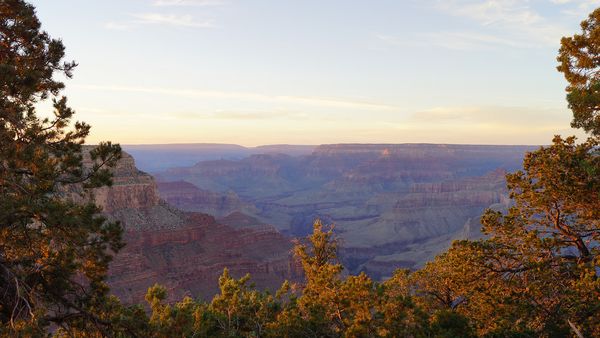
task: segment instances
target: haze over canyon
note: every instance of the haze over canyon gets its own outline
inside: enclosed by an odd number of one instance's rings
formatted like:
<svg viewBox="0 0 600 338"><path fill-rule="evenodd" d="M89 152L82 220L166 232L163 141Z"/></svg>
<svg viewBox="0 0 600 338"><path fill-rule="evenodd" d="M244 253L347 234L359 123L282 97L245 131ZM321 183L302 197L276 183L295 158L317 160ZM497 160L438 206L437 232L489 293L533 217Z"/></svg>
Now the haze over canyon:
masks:
<svg viewBox="0 0 600 338"><path fill-rule="evenodd" d="M505 173L519 168L524 153L536 148L531 146L442 145L432 144L350 144L311 146L268 146L252 148L230 145L201 144L197 145L169 145L125 146L127 152L115 170L114 186L97 191L97 201L111 218L121 221L125 229L127 246L117 256L112 266L110 283L114 292L124 300L132 303L141 301L147 288L157 282L167 286L173 299L186 294L210 298L217 290L217 278L226 266L237 277L249 272L259 288L274 290L284 279L297 280L303 275L291 252L293 239L305 236L312 231L312 223L317 217L335 226L335 233L341 240L340 254L342 262L350 273L364 272L377 279L385 279L397 268L418 268L448 247L453 239L480 237L478 216L487 208L505 209L509 203L504 178Z"/></svg>

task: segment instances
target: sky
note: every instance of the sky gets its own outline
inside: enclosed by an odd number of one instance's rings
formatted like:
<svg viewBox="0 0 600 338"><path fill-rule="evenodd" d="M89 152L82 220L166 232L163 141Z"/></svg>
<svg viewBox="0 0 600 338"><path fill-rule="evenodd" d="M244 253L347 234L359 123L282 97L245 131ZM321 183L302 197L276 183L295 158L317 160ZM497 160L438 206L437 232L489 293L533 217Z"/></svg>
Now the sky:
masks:
<svg viewBox="0 0 600 338"><path fill-rule="evenodd" d="M64 92L80 120L93 125L88 143L110 140L124 144L196 143L228 143L252 146L267 144L384 143L533 144L549 144L554 134L585 136L569 127L571 116L565 101L565 80L555 67L560 38L580 32L579 23L595 8L600 6L600 0L478 0L100 0L33 0L43 27L52 37L61 38L67 49L67 58L79 63Z"/></svg>

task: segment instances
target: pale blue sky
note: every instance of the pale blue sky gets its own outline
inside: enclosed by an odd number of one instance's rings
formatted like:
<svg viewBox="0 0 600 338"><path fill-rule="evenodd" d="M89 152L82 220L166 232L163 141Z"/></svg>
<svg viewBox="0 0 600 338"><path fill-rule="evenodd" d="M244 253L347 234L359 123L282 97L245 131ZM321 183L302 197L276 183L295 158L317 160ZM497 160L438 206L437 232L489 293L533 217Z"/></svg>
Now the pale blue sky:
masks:
<svg viewBox="0 0 600 338"><path fill-rule="evenodd" d="M571 116L564 100L565 81L555 69L560 37L578 32L580 23L600 2L559 0L447 1L253 0L33 0L44 28L53 36L63 38L69 57L80 64L66 92L80 119L93 125L90 141L109 140L126 144L143 143L213 142L252 145L279 143L306 144L358 142L373 143L432 142L436 143L547 144L555 133L572 134L568 126Z"/></svg>

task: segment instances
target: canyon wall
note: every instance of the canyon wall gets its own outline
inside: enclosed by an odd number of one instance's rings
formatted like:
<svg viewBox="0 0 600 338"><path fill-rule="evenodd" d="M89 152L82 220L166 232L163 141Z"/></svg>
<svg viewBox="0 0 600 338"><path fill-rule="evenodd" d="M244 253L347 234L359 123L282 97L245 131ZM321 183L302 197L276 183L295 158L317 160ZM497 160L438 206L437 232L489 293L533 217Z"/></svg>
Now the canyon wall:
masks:
<svg viewBox="0 0 600 338"><path fill-rule="evenodd" d="M376 278L386 278L396 267L417 268L447 248L453 239L478 236L478 218L487 207L506 208L509 202L504 181L505 172L519 169L524 153L535 148L528 146L498 146L411 144L344 144L318 146L311 154L298 156L286 154L255 154L242 159L201 161L192 166L173 168L155 174L160 183L171 188L164 190L164 197L179 207L186 210L219 209L238 212L257 219L256 223L272 224L282 233L295 237L307 235L312 229L312 221L318 217L326 222L335 224L335 231L342 241L341 252L342 263L354 274L364 270ZM193 194L189 184L195 185L197 192Z"/></svg>
<svg viewBox="0 0 600 338"><path fill-rule="evenodd" d="M218 292L218 278L226 267L235 276L240 277L247 273L252 274L252 281L261 289L276 290L285 279L297 279L301 272L291 254L292 243L274 228L265 224L236 228L218 221L214 217L204 213L181 211L160 199L155 181L151 176L137 169L132 157L125 153L114 170L113 186L98 189L95 194L97 204L104 208L106 214L110 219L120 221L125 230L124 239L127 245L116 256L112 262L108 281L112 291L127 303L142 303L147 288L158 282L168 288L171 300L186 295L208 298Z"/></svg>

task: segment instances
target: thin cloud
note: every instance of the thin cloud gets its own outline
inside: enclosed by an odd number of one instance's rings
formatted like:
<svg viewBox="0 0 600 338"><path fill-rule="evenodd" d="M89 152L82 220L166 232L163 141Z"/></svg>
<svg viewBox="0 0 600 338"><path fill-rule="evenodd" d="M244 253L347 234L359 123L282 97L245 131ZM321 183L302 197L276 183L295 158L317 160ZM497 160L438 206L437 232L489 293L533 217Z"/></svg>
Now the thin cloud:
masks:
<svg viewBox="0 0 600 338"><path fill-rule="evenodd" d="M423 37L428 39L432 44L449 49L462 50L480 49L482 47L506 46L520 48L532 48L531 44L521 42L510 39L498 37L494 35L469 32L437 32L435 33L431 33L423 34Z"/></svg>
<svg viewBox="0 0 600 338"><path fill-rule="evenodd" d="M308 118L308 115L304 113L277 110L273 111L242 111L218 110L211 113L182 112L171 114L179 118L188 119L199 119L222 120L273 120L277 119L294 120L303 120Z"/></svg>
<svg viewBox="0 0 600 338"><path fill-rule="evenodd" d="M543 19L539 14L534 11L528 6L527 1L519 0L505 0L503 1L491 0L485 1L445 1L439 4L438 8L455 15L468 18L479 22L485 25L492 25L498 23L511 23L519 25L521 27L535 25L539 24Z"/></svg>
<svg viewBox="0 0 600 338"><path fill-rule="evenodd" d="M399 37L381 34L377 36L379 40L388 44L405 44L435 46L456 50L490 49L497 47L503 48L507 47L523 49L527 48L556 47L561 38L567 30L554 20L545 17L532 8L528 0L487 0L483 1L467 0L438 0L429 2L429 6L448 15L462 18L478 25L478 29L468 30L452 30L416 33L409 36Z"/></svg>
<svg viewBox="0 0 600 338"><path fill-rule="evenodd" d="M464 31L439 31L441 32L421 33L417 33L407 37L378 34L376 38L380 41L389 45L398 46L421 46L419 47L434 46L454 50L472 50L493 49L501 47L528 48L534 48L532 44L511 39L503 38L494 35Z"/></svg>
<svg viewBox="0 0 600 338"><path fill-rule="evenodd" d="M554 20L548 19L532 8L528 0L488 0L484 1L460 0L447 0L443 1L436 1L434 8L454 16L465 18L480 24L482 28L487 30L489 34L493 34L497 39L499 44L506 40L515 40L520 45L527 43L540 47L545 46L555 47L565 31L563 27Z"/></svg>
<svg viewBox="0 0 600 338"><path fill-rule="evenodd" d="M221 0L155 0L151 4L146 4L153 7L149 12L137 13L129 15L132 19L121 22L110 21L104 24L105 28L111 30L118 30L122 31L131 30L141 25L149 25L182 27L193 28L214 28L215 26L213 19L207 19L201 20L190 14L191 12L183 7L205 7L225 5L225 2ZM157 7L162 7L166 8L173 7L182 7L180 10L186 10L185 14L165 13L161 11L165 10ZM172 8L177 12L178 8Z"/></svg>
<svg viewBox="0 0 600 338"><path fill-rule="evenodd" d="M514 128L523 126L529 128L534 125L543 128L557 128L564 125L568 125L570 117L570 112L564 108L550 107L546 108L540 107L521 107L499 106L442 106L414 113L409 119L414 122L423 122L437 124L467 124L483 124Z"/></svg>
<svg viewBox="0 0 600 338"><path fill-rule="evenodd" d="M276 95L271 95L248 92L234 92L207 90L183 89L158 88L123 86L106 86L87 85L79 87L86 89L92 90L145 93L187 97L192 98L208 98L257 101L262 102L292 104L298 104L325 107L346 108L369 110L377 110L388 111L399 110L400 108L396 106L375 102L362 101L342 98L328 97L300 96Z"/></svg>
<svg viewBox="0 0 600 338"><path fill-rule="evenodd" d="M197 7L218 6L226 4L224 1L216 0L156 0L153 2L153 6L162 7L176 6L185 7Z"/></svg>
<svg viewBox="0 0 600 338"><path fill-rule="evenodd" d="M582 20L588 16L591 11L600 6L600 1L596 0L572 1L574 0L553 0L554 3L565 8L561 12L566 15L579 18Z"/></svg>
<svg viewBox="0 0 600 338"><path fill-rule="evenodd" d="M197 21L193 16L189 15L163 14L159 13L143 13L139 14L134 14L133 17L137 18L136 23L143 24L162 25L166 25L184 27L207 28L213 28L214 26L211 20Z"/></svg>

